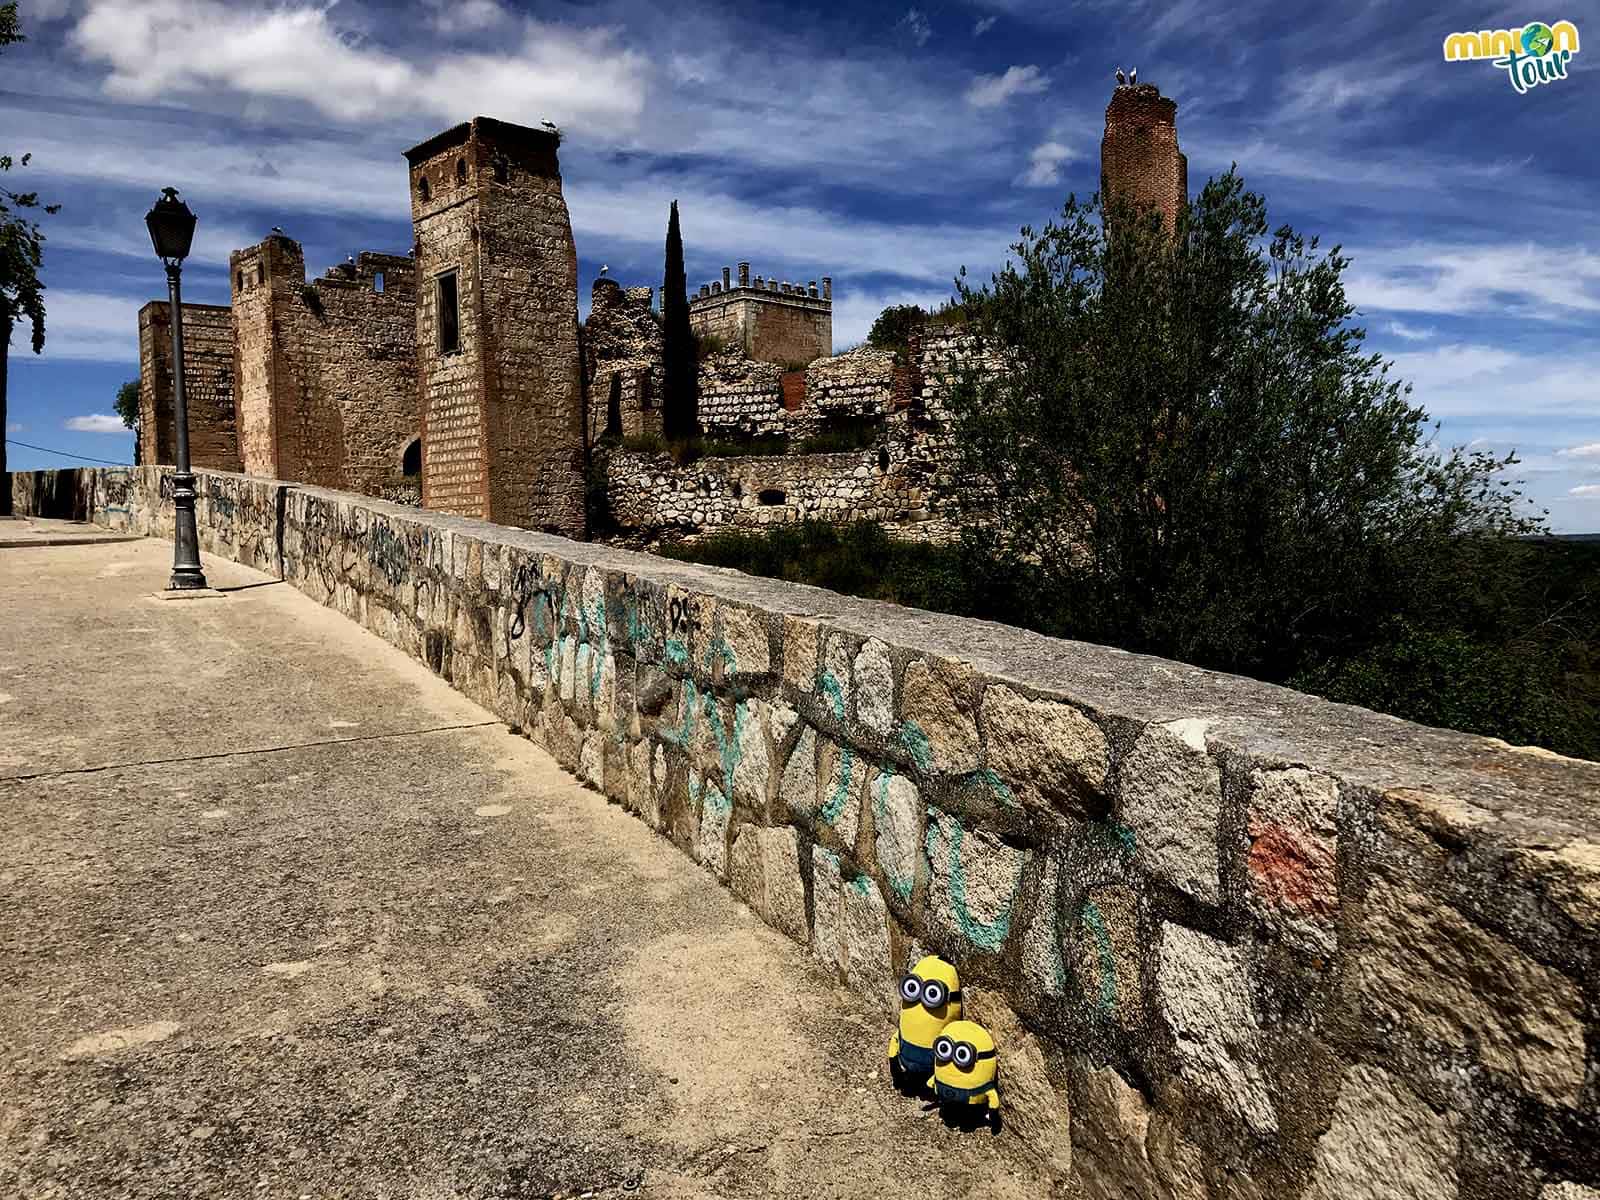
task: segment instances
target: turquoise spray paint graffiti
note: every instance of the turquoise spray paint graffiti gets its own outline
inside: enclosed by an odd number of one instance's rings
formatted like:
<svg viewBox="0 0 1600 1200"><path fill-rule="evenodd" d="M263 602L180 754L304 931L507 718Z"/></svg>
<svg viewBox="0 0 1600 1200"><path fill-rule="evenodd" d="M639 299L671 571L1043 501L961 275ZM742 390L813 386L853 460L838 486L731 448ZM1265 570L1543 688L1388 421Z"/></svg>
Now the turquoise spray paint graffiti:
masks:
<svg viewBox="0 0 1600 1200"><path fill-rule="evenodd" d="M1094 940L1099 977L1098 1010L1103 1014L1109 1014L1115 1011L1118 995L1118 984L1116 966L1109 931L1102 915L1092 900L1085 900L1081 911L1083 923L1087 926Z"/></svg>
<svg viewBox="0 0 1600 1200"><path fill-rule="evenodd" d="M893 772L883 771L877 776L874 798L874 812L881 835L886 817L888 791L891 780L895 777ZM882 861L880 855L880 861L887 881L892 889L904 901L909 901L914 885L914 867L912 878L904 878L887 863Z"/></svg>
<svg viewBox="0 0 1600 1200"><path fill-rule="evenodd" d="M948 817L941 823L939 810L930 808L928 812L929 825L926 841L926 847L930 862L936 858L938 842L943 839L949 850L948 878L946 884L954 914L963 934L973 945L985 950L997 950L1004 942L1009 932L1013 905L1020 887L1022 873L1019 869L998 915L987 923L973 915L969 908L966 891L967 882L961 856L961 849L965 831L958 821ZM943 827L946 822L954 832L947 833Z"/></svg>

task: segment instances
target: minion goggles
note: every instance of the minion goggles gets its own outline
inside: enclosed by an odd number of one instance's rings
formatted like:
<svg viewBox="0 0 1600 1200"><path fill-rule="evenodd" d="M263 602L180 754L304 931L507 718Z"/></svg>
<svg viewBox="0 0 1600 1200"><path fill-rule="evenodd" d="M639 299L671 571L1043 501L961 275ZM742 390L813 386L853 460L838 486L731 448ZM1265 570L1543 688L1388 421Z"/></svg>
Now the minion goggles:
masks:
<svg viewBox="0 0 1600 1200"><path fill-rule="evenodd" d="M996 1057L996 1049L979 1050L970 1043L963 1041L954 1041L948 1037L942 1036L936 1040L933 1049L936 1060L941 1063L953 1063L962 1070L970 1069L977 1061Z"/></svg>
<svg viewBox="0 0 1600 1200"><path fill-rule="evenodd" d="M899 994L906 1003L914 1004L919 1002L930 1011L937 1009L952 1001L960 1001L962 993L959 989L948 993L944 984L937 980L924 981L912 974L908 974L902 978L899 987Z"/></svg>

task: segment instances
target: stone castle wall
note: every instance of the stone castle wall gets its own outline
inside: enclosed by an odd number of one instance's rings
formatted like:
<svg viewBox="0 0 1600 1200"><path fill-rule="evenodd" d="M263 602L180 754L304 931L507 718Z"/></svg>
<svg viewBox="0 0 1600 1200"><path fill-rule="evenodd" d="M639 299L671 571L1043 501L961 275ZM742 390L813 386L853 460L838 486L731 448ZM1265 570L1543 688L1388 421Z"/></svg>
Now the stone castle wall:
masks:
<svg viewBox="0 0 1600 1200"><path fill-rule="evenodd" d="M1187 665L476 522L276 481L202 473L198 509L203 548L274 574L416 657L661 833L881 1010L887 1041L896 974L928 950L958 964L970 1012L998 1035L1005 1128L1089 1198L1587 1200L1600 1181L1600 766L1418 725ZM81 471L97 521L159 535L170 531L162 470Z"/></svg>
<svg viewBox="0 0 1600 1200"><path fill-rule="evenodd" d="M593 283L589 316L584 325L584 348L587 384L587 432L591 444L609 432L627 436L661 432L661 399L664 394L663 333L660 321L652 307L652 292L648 287L627 288L608 278L599 278ZM610 429L611 417L616 417L616 429Z"/></svg>
<svg viewBox="0 0 1600 1200"><path fill-rule="evenodd" d="M241 468L236 421L232 313L227 306L183 304L184 372L191 466L235 472ZM176 461L172 335L169 301L150 301L139 310L140 387L138 448L142 462L149 464L170 464Z"/></svg>
<svg viewBox="0 0 1600 1200"><path fill-rule="evenodd" d="M250 473L398 498L416 492L401 470L406 446L421 433L415 381L415 268L409 257L366 252L307 285L302 247L276 232L260 244L234 252L230 259L235 367L239 385L239 442L244 469Z"/></svg>

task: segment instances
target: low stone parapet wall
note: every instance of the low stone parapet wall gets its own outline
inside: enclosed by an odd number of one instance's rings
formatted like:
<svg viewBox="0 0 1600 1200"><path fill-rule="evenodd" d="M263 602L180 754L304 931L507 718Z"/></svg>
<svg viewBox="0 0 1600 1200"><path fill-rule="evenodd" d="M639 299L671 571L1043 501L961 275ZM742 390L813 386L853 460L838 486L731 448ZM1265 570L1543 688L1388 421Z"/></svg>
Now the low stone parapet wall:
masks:
<svg viewBox="0 0 1600 1200"><path fill-rule="evenodd" d="M1600 1183L1600 766L1418 725L1183 664L313 489L224 475L201 475L203 546L270 571L417 658L663 834L882 1011L887 1042L897 973L932 949L958 964L971 1012L998 1036L1006 1128L1091 1197L1592 1200ZM91 475L98 519L164 531L161 469Z"/></svg>

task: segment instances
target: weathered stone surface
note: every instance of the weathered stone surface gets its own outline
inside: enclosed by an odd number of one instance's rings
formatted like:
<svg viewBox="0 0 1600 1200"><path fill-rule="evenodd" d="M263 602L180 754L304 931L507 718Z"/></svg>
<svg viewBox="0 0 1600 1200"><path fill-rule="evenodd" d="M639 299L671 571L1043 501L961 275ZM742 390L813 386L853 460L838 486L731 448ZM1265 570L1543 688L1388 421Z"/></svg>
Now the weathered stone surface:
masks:
<svg viewBox="0 0 1600 1200"><path fill-rule="evenodd" d="M1380 880L1371 887L1362 908L1362 943L1355 959L1353 978L1366 1011L1448 1045L1475 1050L1485 1064L1552 1103L1575 1105L1586 1074L1582 995L1572 980L1473 924L1438 899Z"/></svg>
<svg viewBox="0 0 1600 1200"><path fill-rule="evenodd" d="M1259 1031L1244 958L1236 949L1202 934L1168 922L1163 928L1157 971L1161 1013L1179 1060L1183 1079L1247 1123L1257 1133L1275 1133L1277 1121L1260 1063Z"/></svg>
<svg viewBox="0 0 1600 1200"><path fill-rule="evenodd" d="M923 841L922 819L923 808L917 786L910 779L892 772L879 772L871 785L874 806L875 846L878 863L888 887L905 902L910 899L915 885L918 861Z"/></svg>
<svg viewBox="0 0 1600 1200"><path fill-rule="evenodd" d="M815 692L821 706L839 722L846 722L849 718L854 690L852 682L852 660L850 644L841 634L824 635L825 643L819 657L819 666L815 683Z"/></svg>
<svg viewBox="0 0 1600 1200"><path fill-rule="evenodd" d="M1160 1197L1145 1147L1152 1111L1140 1092L1126 1083L1111 1067L1084 1069L1081 1091L1082 1101L1072 1112L1074 1139L1076 1143L1075 1168L1089 1200L1122 1200L1126 1197Z"/></svg>
<svg viewBox="0 0 1600 1200"><path fill-rule="evenodd" d="M791 827L762 827L746 824L741 826L730 855L729 880L731 888L768 923L798 941L805 942L808 936L803 883L799 874L797 836Z"/></svg>
<svg viewBox="0 0 1600 1200"><path fill-rule="evenodd" d="M841 869L839 856L817 845L812 848L813 878L813 913L812 950L815 957L837 974L843 970L845 958L845 942Z"/></svg>
<svg viewBox="0 0 1600 1200"><path fill-rule="evenodd" d="M1060 860L1052 854L1044 863L1034 904L1034 911L1024 934L1022 957L1022 968L1028 980L1042 995L1053 998L1061 996L1065 990L1067 978L1060 931L1058 927L1058 896Z"/></svg>
<svg viewBox="0 0 1600 1200"><path fill-rule="evenodd" d="M857 690L857 719L863 726L880 736L888 735L892 726L894 711L894 685L892 667L886 646L880 641L869 639L854 660L855 685Z"/></svg>
<svg viewBox="0 0 1600 1200"><path fill-rule="evenodd" d="M1007 1129L1012 1131L1056 1173L1065 1177L1072 1169L1072 1131L1070 1107L1065 1092L1052 1081L1040 1041L1024 1027L1000 994L990 988L963 988L969 995L965 1009L993 1035L998 1052L999 1083Z"/></svg>
<svg viewBox="0 0 1600 1200"><path fill-rule="evenodd" d="M904 675L902 708L903 722L899 737L917 765L927 772L960 773L976 769L979 762L979 741L976 723L971 715L961 709L952 690L924 660L913 660L907 667Z"/></svg>
<svg viewBox="0 0 1600 1200"><path fill-rule="evenodd" d="M931 807L928 811L927 851L930 869L929 903L934 917L944 928L965 938L975 949L997 951L1008 937L1027 854L984 831L965 829L956 818Z"/></svg>
<svg viewBox="0 0 1600 1200"><path fill-rule="evenodd" d="M1398 1080L1376 1066L1360 1065L1351 1068L1342 1083L1329 1130L1318 1142L1315 1170L1305 1200L1455 1200L1457 1136L1454 1120L1436 1113Z"/></svg>
<svg viewBox="0 0 1600 1200"><path fill-rule="evenodd" d="M766 621L760 614L752 610L725 604L721 610L723 640L729 652L724 662L724 669L742 675L766 674L770 669L770 648Z"/></svg>
<svg viewBox="0 0 1600 1200"><path fill-rule="evenodd" d="M766 811L771 770L767 731L771 708L765 701L751 700L741 703L736 710L736 760L733 767L731 788L734 800L750 805L758 811Z"/></svg>
<svg viewBox="0 0 1600 1200"><path fill-rule="evenodd" d="M699 795L700 813L696 847L696 858L719 878L725 877L727 865L727 845L731 805L722 791L707 780L697 780L691 772L691 796Z"/></svg>
<svg viewBox="0 0 1600 1200"><path fill-rule="evenodd" d="M1134 835L1138 862L1149 873L1198 899L1214 904L1219 899L1218 826L1221 804L1221 770L1205 751L1203 735L1194 722L1173 722L1166 725L1151 725L1141 734L1120 768L1120 820Z"/></svg>
<svg viewBox="0 0 1600 1200"><path fill-rule="evenodd" d="M816 682L819 626L817 622L791 616L783 616L783 680L803 694L811 692Z"/></svg>
<svg viewBox="0 0 1600 1200"><path fill-rule="evenodd" d="M831 827L843 846L850 848L855 846L860 824L862 800L866 789L867 765L852 747L842 746L828 739L822 739L820 744L821 778L826 780L817 819Z"/></svg>
<svg viewBox="0 0 1600 1200"><path fill-rule="evenodd" d="M809 821L815 816L819 805L818 780L816 761L817 738L814 730L808 726L802 731L784 769L780 789L781 797L789 812L798 818Z"/></svg>
<svg viewBox="0 0 1600 1200"><path fill-rule="evenodd" d="M1573 1182L1562 1182L1545 1186L1540 1193L1539 1200L1600 1200L1600 1188L1591 1187Z"/></svg>
<svg viewBox="0 0 1600 1200"><path fill-rule="evenodd" d="M1337 785L1332 779L1297 768L1251 772L1247 807L1247 833L1250 840L1246 866L1256 907L1287 941L1322 955L1331 954L1335 945L1339 898L1337 872Z"/></svg>
<svg viewBox="0 0 1600 1200"><path fill-rule="evenodd" d="M895 1003L895 981L891 958L887 907L874 882L866 875L858 875L842 885L842 903L846 980L872 1003L887 1012Z"/></svg>
<svg viewBox="0 0 1600 1200"><path fill-rule="evenodd" d="M1070 810L1083 808L1085 799L1099 796L1104 790L1109 748L1104 734L1095 723L1068 704L1030 699L1004 686L990 686L983 696L983 721L989 766L997 771L1021 800L1034 803L1054 802Z"/></svg>
<svg viewBox="0 0 1600 1200"><path fill-rule="evenodd" d="M1098 1014L1129 1030L1141 1026L1144 1015L1144 998L1139 959L1137 893L1126 885L1109 885L1089 890L1078 911L1073 932L1074 962L1085 997Z"/></svg>

